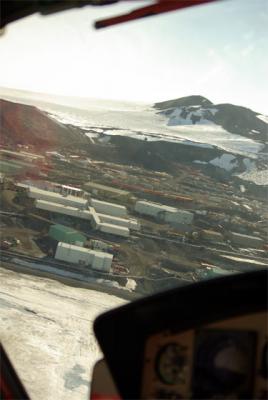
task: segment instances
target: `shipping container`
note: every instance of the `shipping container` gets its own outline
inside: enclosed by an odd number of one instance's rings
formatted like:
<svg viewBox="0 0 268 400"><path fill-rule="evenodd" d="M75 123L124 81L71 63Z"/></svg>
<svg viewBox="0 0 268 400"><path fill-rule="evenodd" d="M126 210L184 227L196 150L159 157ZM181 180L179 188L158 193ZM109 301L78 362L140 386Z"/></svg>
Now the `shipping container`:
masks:
<svg viewBox="0 0 268 400"><path fill-rule="evenodd" d="M128 228L120 226L118 226L106 223L101 223L99 226L99 230L104 233L112 234L112 235L124 237L128 237L130 236L130 232Z"/></svg>
<svg viewBox="0 0 268 400"><path fill-rule="evenodd" d="M101 201L96 199L92 199L90 200L91 206L95 209L97 213L101 213L115 216L119 217L123 217L127 215L127 210L125 206L120 205L112 203Z"/></svg>
<svg viewBox="0 0 268 400"><path fill-rule="evenodd" d="M28 196L35 199L53 202L56 203L63 205L77 208L81 209L85 209L88 208L88 200L79 197L68 195L62 195L59 193L44 190L36 188L37 187L29 187L28 190Z"/></svg>

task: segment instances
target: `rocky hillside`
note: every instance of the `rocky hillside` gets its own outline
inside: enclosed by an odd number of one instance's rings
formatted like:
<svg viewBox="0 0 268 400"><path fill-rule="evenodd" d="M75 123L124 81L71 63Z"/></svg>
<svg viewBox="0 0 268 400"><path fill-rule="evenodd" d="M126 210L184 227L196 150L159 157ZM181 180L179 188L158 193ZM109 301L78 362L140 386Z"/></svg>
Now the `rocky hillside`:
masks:
<svg viewBox="0 0 268 400"><path fill-rule="evenodd" d="M167 116L168 120L168 125L174 126L179 125L185 125L206 124L213 123L220 126L227 131L231 133L240 135L253 140L263 143L267 142L268 132L268 124L263 120L265 117L247 108L231 104L214 104L209 100L201 96L196 95L194 96L189 96L163 102L157 103L154 106L161 114Z"/></svg>
<svg viewBox="0 0 268 400"><path fill-rule="evenodd" d="M70 128L52 119L45 113L35 107L3 100L0 99L0 109L1 115L0 119L1 123L1 129L0 144L5 145L14 146L18 144L24 144L37 146L41 149L54 149L61 145L73 145L74 141L80 143L87 140L83 135L79 134Z"/></svg>
<svg viewBox="0 0 268 400"><path fill-rule="evenodd" d="M52 149L59 151L66 149L82 149L87 152L89 158L131 165L138 165L148 169L160 171L167 171L172 173L186 165L192 168L201 169L206 173L223 180L227 180L234 176L243 174L242 178L256 183L260 185L267 184L266 176L268 169L264 144L266 140L267 124L264 120L260 119L258 114L248 109L232 105L214 105L208 100L200 96L191 96L183 98L155 104L155 111L166 117L167 124L178 128L183 132L192 126L196 129L192 137L198 137L199 141L181 139L178 135L178 140L168 141L163 134L151 140L150 133L154 134L153 129L145 132L135 132L136 137L131 137L134 131L131 126L133 115L117 111L113 121L106 118L105 122L100 112L98 125L91 121L95 114L91 113L86 118L87 124L86 128L76 125L65 124L52 117L44 111L32 106L1 100L1 144L13 147L18 144L31 144L41 149ZM239 140L241 149L245 147L249 141L254 151L248 153L236 152L234 146L220 146L219 142L222 136L226 143L231 141L235 143ZM129 130L116 127L116 121L120 121L121 115L129 124ZM141 120L147 115L145 122L150 118L154 118L154 113L141 114ZM221 128L212 129L210 136L205 137L211 125ZM226 131L230 137L226 136Z"/></svg>

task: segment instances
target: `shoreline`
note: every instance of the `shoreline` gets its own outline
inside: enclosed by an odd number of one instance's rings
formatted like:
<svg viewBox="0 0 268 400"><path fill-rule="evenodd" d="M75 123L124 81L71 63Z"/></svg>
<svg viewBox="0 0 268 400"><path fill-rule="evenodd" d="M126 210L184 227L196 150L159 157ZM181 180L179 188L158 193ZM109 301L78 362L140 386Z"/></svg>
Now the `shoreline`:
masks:
<svg viewBox="0 0 268 400"><path fill-rule="evenodd" d="M34 270L28 267L10 264L6 262L0 262L0 268L27 275L35 276L48 279L55 280L67 286L75 287L85 289L91 290L118 297L124 300L131 301L139 299L141 296L136 293L110 286L97 283L88 282L78 279L71 278L59 276L49 272L38 270Z"/></svg>

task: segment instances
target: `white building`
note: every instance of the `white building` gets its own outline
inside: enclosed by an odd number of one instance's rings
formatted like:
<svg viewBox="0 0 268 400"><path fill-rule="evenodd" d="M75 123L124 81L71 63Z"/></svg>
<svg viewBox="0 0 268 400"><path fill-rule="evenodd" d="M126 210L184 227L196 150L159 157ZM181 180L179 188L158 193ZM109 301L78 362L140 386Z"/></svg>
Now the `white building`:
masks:
<svg viewBox="0 0 268 400"><path fill-rule="evenodd" d="M242 247L243 248L262 248L262 247L265 243L263 239L259 237L246 235L236 232L228 232L227 237L228 235L229 240L230 240L235 244Z"/></svg>
<svg viewBox="0 0 268 400"><path fill-rule="evenodd" d="M3 184L5 179L5 175L2 173L0 173L0 184Z"/></svg>
<svg viewBox="0 0 268 400"><path fill-rule="evenodd" d="M78 197L82 197L84 192L83 191L83 190L72 186L66 185L61 185L60 188L60 193L65 196L67 195L72 196Z"/></svg>
<svg viewBox="0 0 268 400"><path fill-rule="evenodd" d="M111 267L113 258L113 254L106 253L99 251L92 250L78 246L60 242L57 247L55 258L59 260L68 262L74 264L89 266L98 271L105 272L110 272Z"/></svg>
<svg viewBox="0 0 268 400"><path fill-rule="evenodd" d="M121 226L123 226L133 230L138 230L140 229L140 225L137 220L133 219L127 219L116 217L110 215L102 214L98 214L101 223L106 223Z"/></svg>
<svg viewBox="0 0 268 400"><path fill-rule="evenodd" d="M93 222L93 216L90 210L86 210L60 204L48 201L42 200L35 200L35 204L36 208L48 211L70 216L87 220L91 222Z"/></svg>
<svg viewBox="0 0 268 400"><path fill-rule="evenodd" d="M52 202L60 204L67 206L75 207L81 209L86 209L88 206L88 200L79 197L68 195L63 195L59 193L49 191L40 189L35 187L29 187L27 191L30 198Z"/></svg>
<svg viewBox="0 0 268 400"><path fill-rule="evenodd" d="M35 203L36 208L51 212L57 213L74 217L82 219L87 220L92 224L93 228L102 232L122 237L129 237L130 233L129 228L124 226L120 226L113 224L102 222L100 218L98 213L96 213L95 209L91 207L87 210L76 208L42 200L36 200Z"/></svg>
<svg viewBox="0 0 268 400"><path fill-rule="evenodd" d="M102 201L95 199L91 199L90 201L91 205L96 211L97 213L101 213L110 215L118 217L122 217L127 216L127 210L125 206L120 205L113 203Z"/></svg>
<svg viewBox="0 0 268 400"><path fill-rule="evenodd" d="M130 236L130 232L128 228L111 224L105 223L100 223L99 227L98 225L98 230L104 233L107 233L113 235L124 237L128 237Z"/></svg>
<svg viewBox="0 0 268 400"><path fill-rule="evenodd" d="M140 214L145 215L151 216L162 220L169 223L192 224L194 216L192 212L177 209L177 208L152 202L144 201L140 200L135 203L135 211Z"/></svg>
<svg viewBox="0 0 268 400"><path fill-rule="evenodd" d="M176 209L173 211L165 211L164 214L164 220L168 223L175 223L188 225L192 224L194 216L195 215L191 212L183 210Z"/></svg>

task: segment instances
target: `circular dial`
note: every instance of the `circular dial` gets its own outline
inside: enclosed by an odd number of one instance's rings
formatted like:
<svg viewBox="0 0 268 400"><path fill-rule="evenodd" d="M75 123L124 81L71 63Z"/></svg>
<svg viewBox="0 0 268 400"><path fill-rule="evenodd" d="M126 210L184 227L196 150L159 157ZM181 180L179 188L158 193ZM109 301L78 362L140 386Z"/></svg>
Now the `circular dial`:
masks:
<svg viewBox="0 0 268 400"><path fill-rule="evenodd" d="M186 374L186 348L176 343L169 343L162 347L157 354L155 366L156 372L161 381L166 384L170 385L174 385L180 383L184 383Z"/></svg>
<svg viewBox="0 0 268 400"><path fill-rule="evenodd" d="M196 341L196 346L194 363L193 388L194 398L215 398L212 396L232 396L232 398L252 398L252 381L251 377L253 373L255 337L251 332L236 331L204 330L198 334Z"/></svg>

